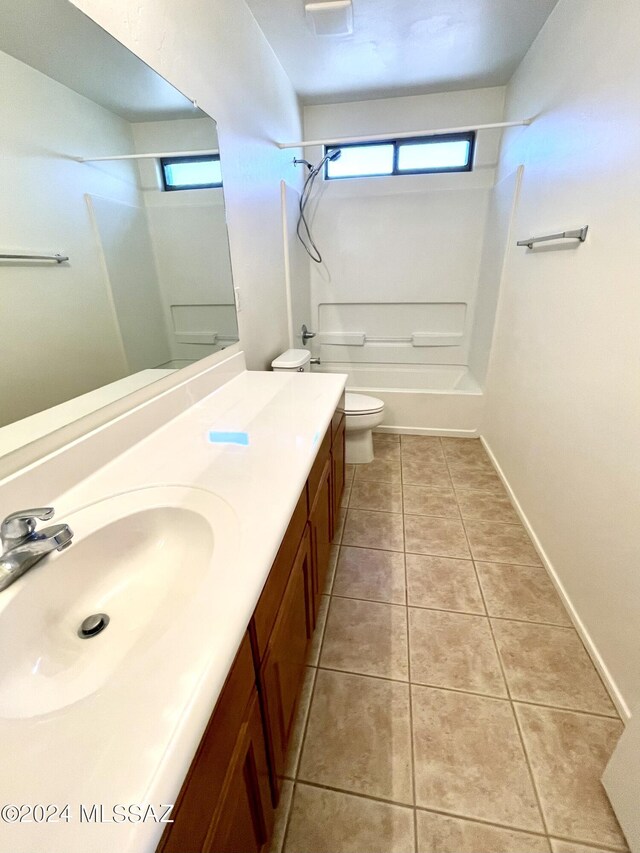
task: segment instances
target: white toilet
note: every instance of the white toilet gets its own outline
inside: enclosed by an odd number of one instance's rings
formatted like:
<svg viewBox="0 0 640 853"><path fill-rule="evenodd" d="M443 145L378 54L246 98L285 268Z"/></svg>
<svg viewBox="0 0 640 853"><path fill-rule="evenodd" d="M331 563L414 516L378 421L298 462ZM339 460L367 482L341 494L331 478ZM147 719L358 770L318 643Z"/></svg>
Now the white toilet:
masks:
<svg viewBox="0 0 640 853"><path fill-rule="evenodd" d="M345 397L346 457L346 464L362 464L371 462L374 458L372 430L383 422L384 414L384 402L377 398L347 391ZM310 352L303 349L290 349L273 360L271 365L274 372L310 372Z"/></svg>
<svg viewBox="0 0 640 853"><path fill-rule="evenodd" d="M360 464L372 462L374 457L372 430L383 422L384 414L384 402L377 398L347 391L345 398L346 438L346 464Z"/></svg>

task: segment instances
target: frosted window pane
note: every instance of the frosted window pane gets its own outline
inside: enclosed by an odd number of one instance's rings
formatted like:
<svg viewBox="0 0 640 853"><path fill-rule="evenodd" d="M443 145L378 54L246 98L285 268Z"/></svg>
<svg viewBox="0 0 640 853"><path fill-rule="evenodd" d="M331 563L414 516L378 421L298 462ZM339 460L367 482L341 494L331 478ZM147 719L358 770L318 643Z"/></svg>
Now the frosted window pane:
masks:
<svg viewBox="0 0 640 853"><path fill-rule="evenodd" d="M328 161L327 174L329 178L354 177L372 175L390 175L393 171L393 160L394 148L392 144L370 145L348 147L342 148L341 157L335 161Z"/></svg>
<svg viewBox="0 0 640 853"><path fill-rule="evenodd" d="M462 168L468 164L470 143L466 140L443 142L431 142L420 144L400 145L398 151L398 171L433 169Z"/></svg>

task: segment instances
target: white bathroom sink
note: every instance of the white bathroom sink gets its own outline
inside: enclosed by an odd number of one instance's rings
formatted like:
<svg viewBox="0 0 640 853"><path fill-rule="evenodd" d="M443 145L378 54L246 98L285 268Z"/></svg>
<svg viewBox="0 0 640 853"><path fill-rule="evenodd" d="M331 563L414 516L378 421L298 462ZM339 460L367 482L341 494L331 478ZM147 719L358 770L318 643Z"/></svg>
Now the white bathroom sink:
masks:
<svg viewBox="0 0 640 853"><path fill-rule="evenodd" d="M207 581L227 567L238 538L238 519L233 509L222 499L202 489L166 486L138 490L111 497L69 514L59 515L56 521L68 523L75 535L71 547L46 558L0 595L0 719L29 718L49 714L78 702L118 680L131 681L132 674L144 664L144 656L180 618L187 618L195 597L208 594ZM94 637L81 638L77 632L87 616L100 613L108 615L108 625Z"/></svg>

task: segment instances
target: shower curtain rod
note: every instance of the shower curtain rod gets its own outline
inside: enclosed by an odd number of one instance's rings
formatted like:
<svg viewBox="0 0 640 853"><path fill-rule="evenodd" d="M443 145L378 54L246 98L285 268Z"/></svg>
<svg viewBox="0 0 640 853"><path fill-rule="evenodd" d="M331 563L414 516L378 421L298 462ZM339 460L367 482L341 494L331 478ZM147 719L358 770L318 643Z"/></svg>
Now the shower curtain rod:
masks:
<svg viewBox="0 0 640 853"><path fill-rule="evenodd" d="M174 157L187 157L219 155L219 149L206 149L208 150L179 151L117 155L93 157L72 157L78 162L92 162L141 159L154 159Z"/></svg>
<svg viewBox="0 0 640 853"><path fill-rule="evenodd" d="M366 143L380 141L403 139L432 135L439 135L504 128L528 125L532 123L533 118L522 119L522 120L455 127L393 133L378 134L348 137L341 137L281 143L276 143L280 149L299 148L324 145L332 147L342 145L357 143Z"/></svg>

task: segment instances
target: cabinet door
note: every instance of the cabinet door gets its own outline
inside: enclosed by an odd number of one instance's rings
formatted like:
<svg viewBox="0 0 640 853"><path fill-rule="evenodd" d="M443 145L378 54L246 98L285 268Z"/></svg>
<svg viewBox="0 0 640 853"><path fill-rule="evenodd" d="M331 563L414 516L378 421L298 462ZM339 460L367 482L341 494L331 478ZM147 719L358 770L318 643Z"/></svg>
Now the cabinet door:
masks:
<svg viewBox="0 0 640 853"><path fill-rule="evenodd" d="M204 849L207 853L260 853L271 835L273 827L273 812L259 703L256 695L250 706L247 720L243 726L229 771L223 795L217 811L218 816L206 841Z"/></svg>
<svg viewBox="0 0 640 853"><path fill-rule="evenodd" d="M301 540L307 526L308 513L306 487L303 490L254 612L250 630L252 637L256 669L258 671L265 654L270 635L275 623L291 571L295 561Z"/></svg>
<svg viewBox="0 0 640 853"><path fill-rule="evenodd" d="M177 800L173 814L174 824L168 825L158 849L165 853L196 853L204 849L205 840L218 812L218 805L222 801L227 784L229 769L233 764L235 754L242 739L247 717L246 712L257 693L255 685L255 675L249 637L245 636L229 674Z"/></svg>
<svg viewBox="0 0 640 853"><path fill-rule="evenodd" d="M334 436L332 448L332 489L333 493L332 516L332 535L335 531L335 527L337 523L345 482L345 419L343 416Z"/></svg>
<svg viewBox="0 0 640 853"><path fill-rule="evenodd" d="M328 458L323 471L309 518L311 541L312 563L312 610L314 622L320 605L320 598L325 587L330 557L330 550L332 535L332 523L331 519L332 499L330 478L331 466L331 460Z"/></svg>
<svg viewBox="0 0 640 853"><path fill-rule="evenodd" d="M284 771L287 749L294 721L299 689L303 680L308 643L312 632L307 606L311 580L311 568L309 532L305 531L280 608L279 614L268 645L261 671L262 698L272 774L272 785L275 803L278 798L280 780Z"/></svg>

